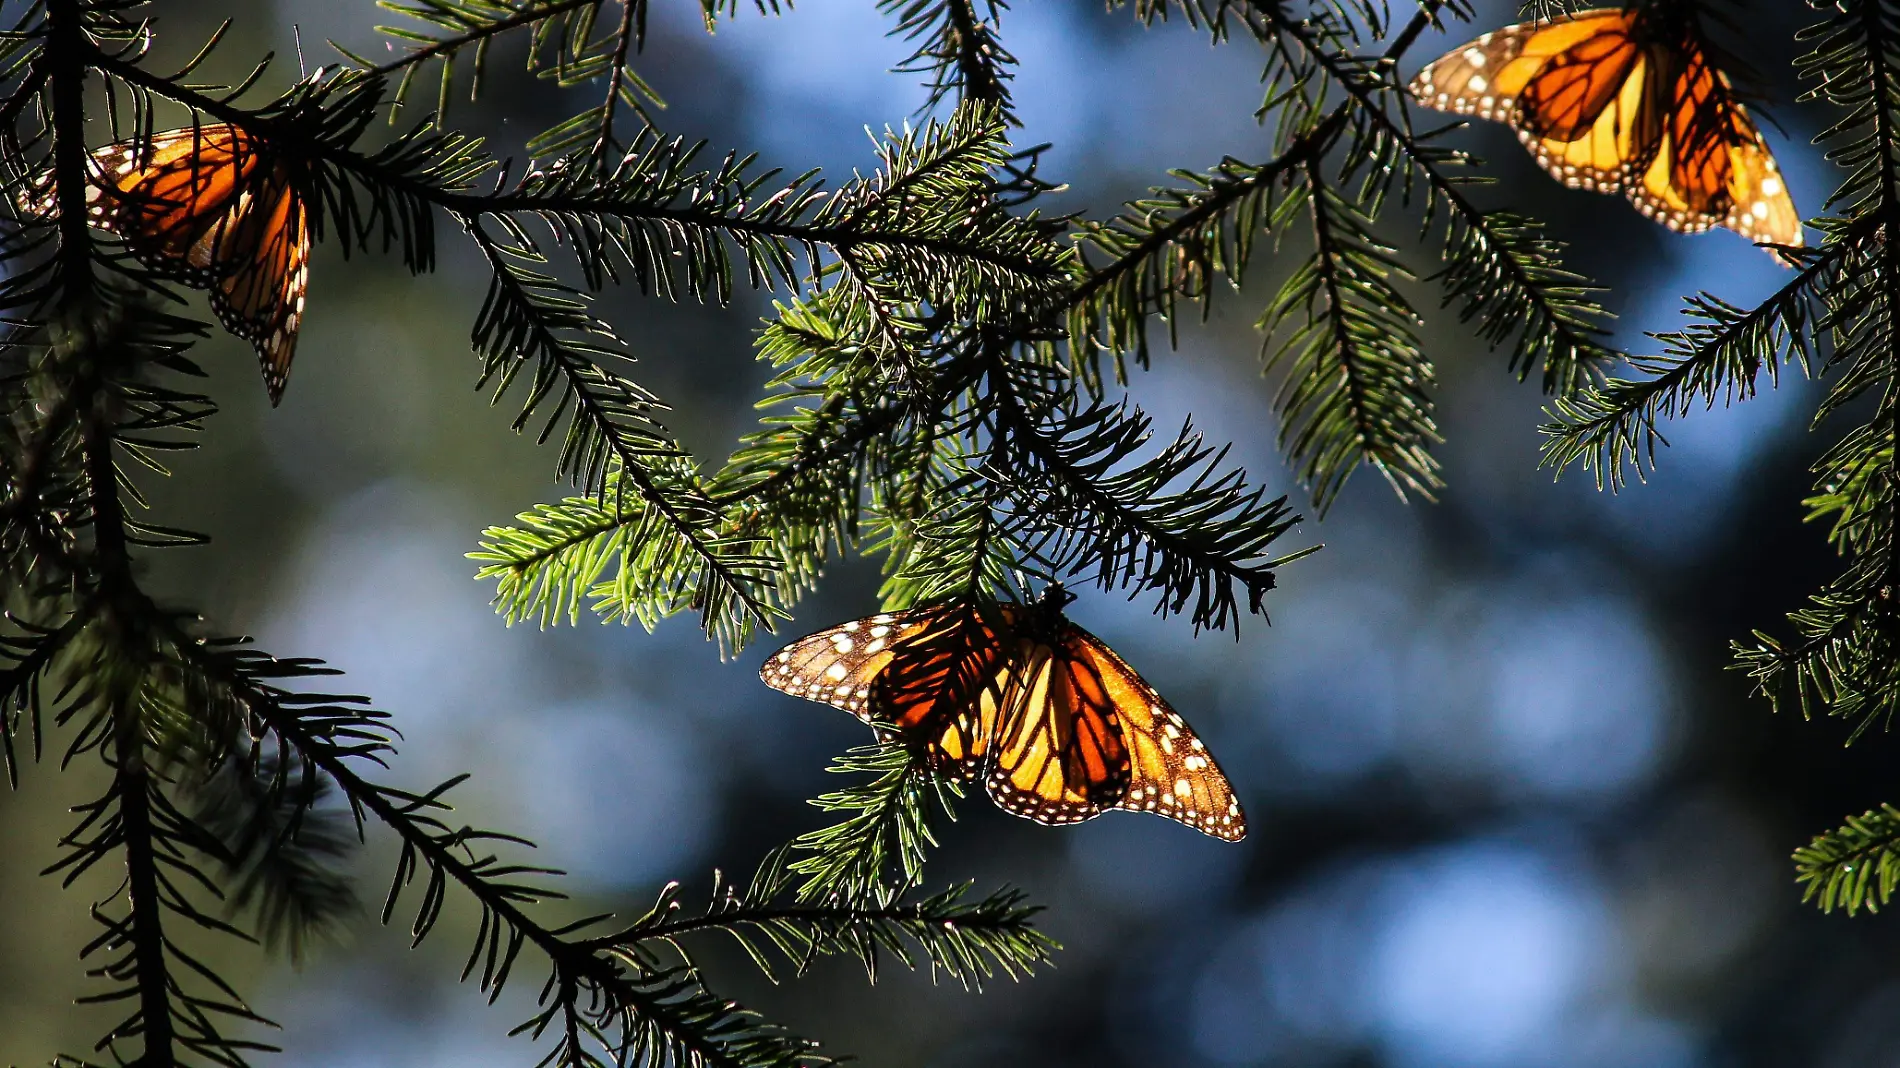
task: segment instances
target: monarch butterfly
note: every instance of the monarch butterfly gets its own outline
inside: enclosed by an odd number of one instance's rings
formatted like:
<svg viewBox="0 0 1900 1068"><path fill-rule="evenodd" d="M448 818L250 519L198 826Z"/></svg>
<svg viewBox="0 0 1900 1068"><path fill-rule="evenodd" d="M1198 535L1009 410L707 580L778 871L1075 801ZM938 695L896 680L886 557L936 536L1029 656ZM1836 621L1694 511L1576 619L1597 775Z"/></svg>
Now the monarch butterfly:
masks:
<svg viewBox="0 0 1900 1068"><path fill-rule="evenodd" d="M1491 32L1427 65L1411 84L1409 92L1428 107L1510 124L1547 171L1573 188L1623 193L1646 215L1679 232L1695 233L1722 225L1753 241L1797 247L1803 243L1801 220L1763 137L1734 93L1727 76L1713 66L1687 16L1654 6L1631 9L1597 9Z"/></svg>
<svg viewBox="0 0 1900 1068"><path fill-rule="evenodd" d="M920 749L937 772L968 781L981 777L992 800L1005 811L1050 826L1085 821L1111 809L1153 812L1226 841L1245 837L1246 821L1233 791L1203 743L1162 697L1103 642L1067 619L1062 610L1073 598L1056 585L1034 604L955 605L870 616L802 638L772 656L760 671L763 681L781 691L838 707Z"/></svg>
<svg viewBox="0 0 1900 1068"><path fill-rule="evenodd" d="M100 229L121 235L145 264L190 286L207 289L214 312L227 330L253 344L273 407L282 399L304 307L311 239L306 209L286 162L271 158L260 139L231 124L205 124L112 144L91 155L92 176L86 192L89 223ZM21 200L26 212L46 216L57 209L50 175L29 188Z"/></svg>

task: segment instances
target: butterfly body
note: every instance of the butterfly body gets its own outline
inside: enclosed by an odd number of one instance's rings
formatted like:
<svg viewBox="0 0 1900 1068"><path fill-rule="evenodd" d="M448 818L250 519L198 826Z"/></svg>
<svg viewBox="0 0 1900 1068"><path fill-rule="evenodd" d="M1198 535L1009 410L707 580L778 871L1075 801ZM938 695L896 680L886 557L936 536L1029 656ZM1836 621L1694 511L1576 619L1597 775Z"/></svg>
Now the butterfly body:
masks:
<svg viewBox="0 0 1900 1068"><path fill-rule="evenodd" d="M1111 809L1153 812L1225 840L1244 838L1246 822L1230 786L1201 741L1165 700L1104 643L1067 619L1062 610L1069 596L1056 589L1034 604L955 605L867 617L804 638L769 658L760 675L773 688L841 708L920 751L938 773L966 781L980 780L999 808L1051 826L1084 821Z"/></svg>
<svg viewBox="0 0 1900 1068"><path fill-rule="evenodd" d="M1801 221L1771 152L1723 73L1713 66L1693 24L1672 7L1656 6L1591 10L1552 20L1511 26L1489 33L1427 65L1411 83L1411 95L1429 107L1509 124L1547 171L1570 187L1624 195L1645 214L1678 232L1695 233L1721 225L1753 241L1788 246L1802 245Z"/></svg>
<svg viewBox="0 0 1900 1068"><path fill-rule="evenodd" d="M309 217L290 162L272 155L260 139L231 124L205 124L109 145L93 153L87 195L88 222L95 227L119 235L146 266L190 286L208 290L214 312L227 330L253 344L273 406L282 399L304 310L311 239ZM50 179L44 179L22 196L22 207L31 214L51 215L57 207Z"/></svg>

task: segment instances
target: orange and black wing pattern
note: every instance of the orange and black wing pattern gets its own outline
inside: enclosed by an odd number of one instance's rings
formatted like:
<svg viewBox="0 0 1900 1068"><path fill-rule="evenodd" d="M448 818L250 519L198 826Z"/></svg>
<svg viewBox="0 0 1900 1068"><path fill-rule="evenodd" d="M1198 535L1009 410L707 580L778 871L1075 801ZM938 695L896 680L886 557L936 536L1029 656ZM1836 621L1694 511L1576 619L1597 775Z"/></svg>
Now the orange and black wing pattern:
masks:
<svg viewBox="0 0 1900 1068"><path fill-rule="evenodd" d="M842 708L866 723L910 741L926 752L936 770L968 780L979 775L995 732L997 714L1016 669L998 629L1012 626L1014 606L998 606L989 620L978 609L931 609L876 615L840 625L801 639L774 654L760 670L765 683L786 693Z"/></svg>
<svg viewBox="0 0 1900 1068"><path fill-rule="evenodd" d="M1509 124L1547 171L1570 187L1625 194L1644 214L1681 233L1725 226L1756 242L1793 246L1802 244L1801 220L1763 138L1723 75L1688 30L1666 24L1639 8L1593 10L1493 31L1427 65L1410 85L1412 95L1429 107Z"/></svg>
<svg viewBox="0 0 1900 1068"><path fill-rule="evenodd" d="M1128 794L1132 768L1120 713L1107 682L1080 647L1079 632L1070 625L1052 643L1025 636L1018 639L1014 671L1004 701L985 787L993 801L1006 812L1051 825L1081 822L1119 805Z"/></svg>
<svg viewBox="0 0 1900 1068"><path fill-rule="evenodd" d="M1115 808L1156 813L1226 841L1240 841L1246 834L1245 818L1233 789L1201 739L1165 699L1106 644L1075 627L1071 644L1075 656L1102 685L1109 706L1113 707L1130 760L1129 786Z"/></svg>
<svg viewBox="0 0 1900 1068"><path fill-rule="evenodd" d="M261 141L233 125L206 124L113 144L94 153L92 181L86 193L90 224L123 237L136 255L151 268L188 285L209 290L213 309L227 330L253 344L273 405L281 399L294 353L305 301L311 240L306 208L286 165L267 159ZM28 212L50 215L55 208L51 189L44 180L22 199Z"/></svg>
<svg viewBox="0 0 1900 1068"><path fill-rule="evenodd" d="M761 678L770 686L795 696L836 706L875 726L881 722L870 712L871 683L892 663L896 643L927 628L928 618L911 615L881 614L833 627L796 641L773 655L761 670Z"/></svg>
<svg viewBox="0 0 1900 1068"><path fill-rule="evenodd" d="M764 682L785 692L836 705L918 747L938 773L981 782L994 802L1005 811L1048 825L1082 822L1111 809L1153 812L1231 842L1245 837L1245 821L1231 787L1198 738L1173 709L1117 655L1046 602L1035 605L967 606L869 617L801 639L771 657L761 671Z"/></svg>

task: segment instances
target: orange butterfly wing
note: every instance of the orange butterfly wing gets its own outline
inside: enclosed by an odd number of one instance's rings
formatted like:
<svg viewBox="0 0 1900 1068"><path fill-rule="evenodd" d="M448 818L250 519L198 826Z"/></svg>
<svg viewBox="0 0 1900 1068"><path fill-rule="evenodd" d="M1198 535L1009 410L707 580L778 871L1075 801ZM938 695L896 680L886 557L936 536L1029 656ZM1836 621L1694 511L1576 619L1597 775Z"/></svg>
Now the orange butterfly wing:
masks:
<svg viewBox="0 0 1900 1068"><path fill-rule="evenodd" d="M1515 122L1519 96L1553 59L1563 56L1574 47L1602 37L1627 39L1630 24L1627 13L1619 10L1599 10L1547 23L1525 23L1486 33L1464 47L1448 54L1422 68L1408 89L1418 101L1437 109L1494 121Z"/></svg>
<svg viewBox="0 0 1900 1068"><path fill-rule="evenodd" d="M191 286L210 289L212 308L228 331L250 342L258 354L272 404L280 401L294 352L304 306L311 241L306 209L285 167L263 159L260 141L235 126L210 123L107 146L93 154L94 182L87 190L89 221L101 229L121 235L143 262ZM40 215L55 207L48 182L23 197L23 207Z"/></svg>
<svg viewBox="0 0 1900 1068"><path fill-rule="evenodd" d="M892 661L896 642L927 630L931 619L910 614L879 614L824 630L798 640L770 657L761 668L761 678L766 684L785 693L838 707L874 726L892 725L873 714L870 702L872 684Z"/></svg>
<svg viewBox="0 0 1900 1068"><path fill-rule="evenodd" d="M1246 819L1231 786L1202 741L1168 702L1120 657L1102 642L1076 627L1078 652L1101 680L1116 713L1132 762L1127 792L1115 808L1156 813L1223 840L1240 841L1247 833Z"/></svg>
<svg viewBox="0 0 1900 1068"><path fill-rule="evenodd" d="M802 638L770 657L761 670L761 679L775 689L846 710L865 723L907 739L925 751L936 770L963 779L976 778L985 764L1000 706L1014 671L1003 643L977 610L927 610L870 616ZM1013 626L1015 606L999 606L999 623Z"/></svg>
<svg viewBox="0 0 1900 1068"><path fill-rule="evenodd" d="M1692 41L1645 41L1638 10L1602 9L1494 31L1426 66L1409 87L1412 94L1429 107L1511 124L1545 170L1571 187L1626 194L1643 213L1681 232L1695 232L1723 225L1752 240L1799 246L1802 240L1800 218L1763 138L1720 74Z"/></svg>
<svg viewBox="0 0 1900 1068"><path fill-rule="evenodd" d="M307 289L310 237L305 207L281 171L237 212L229 243L230 248L255 250L245 267L227 272L211 291L211 305L228 331L252 343L259 356L270 397L275 404L283 394L295 350Z"/></svg>
<svg viewBox="0 0 1900 1068"><path fill-rule="evenodd" d="M862 721L916 743L938 772L967 780L982 776L989 796L1003 810L1046 824L1080 823L1112 808L1152 812L1234 842L1245 836L1245 822L1231 788L1199 740L1160 695L1099 640L1061 617L1043 617L1038 606L999 605L992 615L973 608L886 614L847 623L799 640L767 659L761 678L775 689L849 710Z"/></svg>
<svg viewBox="0 0 1900 1068"><path fill-rule="evenodd" d="M1119 804L1128 792L1131 770L1128 750L1123 740L1119 712L1108 683L1083 648L1093 640L1071 624L1059 642L1051 646L1029 638L1020 641L1009 691L1005 696L993 761L985 785L991 798L1001 809L1048 825L1085 821Z"/></svg>
<svg viewBox="0 0 1900 1068"><path fill-rule="evenodd" d="M1689 54L1675 87L1675 102L1659 151L1630 195L1645 214L1680 232L1699 232L1721 225L1753 241L1792 246L1802 245L1801 219L1764 139L1742 105L1734 101L1726 78L1697 50Z"/></svg>
<svg viewBox="0 0 1900 1068"><path fill-rule="evenodd" d="M1583 138L1602 121L1607 108L1621 104L1626 86L1633 78L1640 83L1643 51L1631 34L1626 17L1606 16L1595 19L1592 33L1542 62L1517 94L1518 124L1532 136L1565 145ZM1502 81L1507 85L1516 80L1513 74ZM1640 120L1632 125L1639 129L1644 125ZM1521 56L1517 66L1525 67Z"/></svg>
<svg viewBox="0 0 1900 1068"><path fill-rule="evenodd" d="M1510 124L1546 171L1573 188L1618 192L1634 168L1633 163L1654 148L1640 143L1645 131L1656 128L1655 119L1645 113L1643 89L1649 62L1633 39L1633 13L1615 9L1586 12L1545 23L1524 23L1487 34L1426 66L1410 85L1411 95L1433 108Z"/></svg>

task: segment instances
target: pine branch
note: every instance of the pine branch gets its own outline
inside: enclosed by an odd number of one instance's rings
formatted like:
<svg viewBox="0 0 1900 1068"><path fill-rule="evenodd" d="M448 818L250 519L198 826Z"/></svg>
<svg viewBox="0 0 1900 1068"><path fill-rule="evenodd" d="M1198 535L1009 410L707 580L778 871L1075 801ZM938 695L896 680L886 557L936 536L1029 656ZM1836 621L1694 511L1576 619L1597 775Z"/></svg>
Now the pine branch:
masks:
<svg viewBox="0 0 1900 1068"><path fill-rule="evenodd" d="M311 661L276 661L259 654L214 649L175 634L184 664L248 711L261 731L281 739L336 785L360 818L374 818L395 832L402 846L383 915L389 920L405 889L418 874L426 879L410 930L417 943L432 933L452 884L481 905L484 921L465 961L463 977L476 976L479 988L494 998L509 980L523 950L531 945L548 960L551 971L542 993L542 1009L519 1030L536 1034L569 1017L578 1034L596 1037L611 1062L625 1067L669 1062L706 1068L782 1068L829 1063L807 1042L761 1021L753 1014L707 991L694 973L645 970L638 962L601 953L570 936L598 921L592 917L554 928L537 923L527 909L562 895L531 880L551 870L508 862L483 851L495 843L528 844L515 836L469 828L452 829L438 814L449 810L442 798L463 776L421 794L373 783L355 771L354 759L375 759L389 748L386 726L359 707L362 699L284 691L269 680L323 673ZM562 1057L566 1042L554 1054L557 1063L578 1068L588 1060Z"/></svg>
<svg viewBox="0 0 1900 1068"><path fill-rule="evenodd" d="M1002 47L994 29L1007 5L1000 0L879 0L879 10L899 20L895 32L918 44L913 54L894 69L903 73L928 73L930 80L925 110L933 109L948 99L956 103L973 101L994 107L1012 125L1020 125L1015 116L1009 86L1017 59ZM987 19L978 10L979 1L987 8Z"/></svg>
<svg viewBox="0 0 1900 1068"><path fill-rule="evenodd" d="M68 484L59 499L51 499L72 451L76 448L75 413L79 398L74 388L57 388L44 406L29 403L24 395L15 411L34 414L43 406L46 415L37 420L16 464L10 464L0 485L7 493L0 501L0 574L14 578L23 589L36 564L45 567L68 554L58 529L65 524L47 520L77 513L79 489Z"/></svg>
<svg viewBox="0 0 1900 1068"><path fill-rule="evenodd" d="M401 57L377 66L358 60L373 73L386 76L439 57L450 60L462 49L471 45L485 46L490 40L511 30L532 26L582 8L597 8L604 0L547 0L511 3L506 0L410 0L411 6L385 5L390 10L460 32L435 39L405 28L379 27L381 33L417 44Z"/></svg>
<svg viewBox="0 0 1900 1068"><path fill-rule="evenodd" d="M765 197L746 159L729 159L712 173L687 169L699 150L644 134L613 175L603 181L587 167L558 164L530 172L506 191L482 194L466 191L488 165L465 141L417 132L370 156L348 147L361 128L353 123L340 134L319 137L291 122L270 126L255 113L179 86L110 56L92 53L91 64L134 86L269 137L282 139L354 181L471 219L514 214L547 219L576 244L578 258L591 275L616 258L633 270L643 286L664 287L679 260L697 292L724 301L730 272L726 240L741 251L755 285L792 284L794 246L863 255L908 254L892 266L922 266L940 278L967 271L989 283L1033 287L1060 284L1062 264L1035 228L1000 214L968 211L970 197L982 191L970 183L1004 158L1001 121L977 107L961 109L949 124L932 124L918 135L894 139L885 150L886 169L878 178L853 184L829 199L819 195L806 176ZM412 269L425 270L433 262L432 231L408 221L413 211L389 212L384 240L400 244ZM334 84L348 90L358 85L346 78Z"/></svg>
<svg viewBox="0 0 1900 1068"><path fill-rule="evenodd" d="M49 704L42 688L54 665L72 647L88 621L86 616L75 613L57 627L43 627L9 616L3 618L24 633L17 636L0 635L0 662L8 665L0 673L0 756L4 757L9 788L18 789L20 761L15 742L23 727L31 743L31 757L36 764L41 758L45 736L43 710Z"/></svg>
<svg viewBox="0 0 1900 1068"><path fill-rule="evenodd" d="M887 578L880 593L883 603L895 609L921 604L1023 597L1017 577L1025 566L1015 541L997 513L1007 488L1000 481L983 477L960 458L951 472L930 487L918 519L907 523L892 515L884 515L880 537L873 537L870 549L887 559ZM983 462L989 470L1001 469L1009 459L1000 439L993 439Z"/></svg>
<svg viewBox="0 0 1900 1068"><path fill-rule="evenodd" d="M293 962L301 959L311 940L328 933L337 919L361 911L352 884L338 872L338 864L352 852L357 839L338 814L321 807L335 787L307 764L256 750L252 754L235 753L193 790L193 821L222 846L225 873L234 885L229 897L232 910L256 909L258 930L267 946L286 948Z"/></svg>
<svg viewBox="0 0 1900 1068"><path fill-rule="evenodd" d="M536 156L558 155L583 146L600 162L615 148L613 130L616 107L623 100L645 118L642 97L663 106L651 89L626 65L629 51L644 34L645 0L623 0L620 28L603 46L590 35L603 0L410 0L406 5L392 1L383 6L446 32L437 35L404 27L379 26L382 33L410 46L402 57L379 65L334 45L360 67L377 76L402 75L391 100L391 122L403 104L423 63L441 60L432 124L447 122L458 57L471 50L469 99L478 100L486 73L488 54L498 37L518 29L528 29L527 70L554 79L563 89L611 71L605 102L529 139L529 152Z"/></svg>
<svg viewBox="0 0 1900 1068"><path fill-rule="evenodd" d="M215 898L218 892L190 862L186 851L205 841L198 830L168 802L148 771L129 772L121 766L104 796L76 808L82 820L61 842L66 854L44 874L64 874L67 887L88 869L112 854L124 853L127 877L108 900L94 904L93 915L104 930L80 952L83 960L104 954L107 958L89 972L115 984L114 989L80 999L84 1003L133 1002L132 1010L97 1043L101 1049L138 1037L148 1063L177 1063L188 1054L228 1068L244 1068L246 1052L275 1051L269 1044L225 1036L218 1025L221 1019L252 1025L275 1026L246 1007L237 993L201 961L186 953L163 929L161 916L182 919L209 930L242 938L243 933L203 913L190 902L173 875L182 876ZM121 899L126 912L116 917L108 914L113 899ZM184 984L194 976L202 989L194 990Z"/></svg>
<svg viewBox="0 0 1900 1068"><path fill-rule="evenodd" d="M1796 638L1785 641L1757 631L1750 643L1735 643L1737 667L1747 670L1769 700L1857 720L1855 736L1875 724L1889 724L1900 707L1900 616L1893 597L1900 578L1900 499L1896 499L1896 440L1900 433L1900 318L1892 280L1900 277L1900 248L1884 238L1900 220L1900 87L1893 70L1900 59L1900 16L1881 3L1847 4L1805 35L1816 47L1802 62L1804 73L1821 81L1817 92L1849 112L1825 134L1849 172L1831 203L1844 207L1844 219L1826 225L1831 240L1813 262L1822 267L1813 288L1826 307L1813 329L1824 332L1833 349L1823 370L1836 378L1816 419L1829 418L1872 390L1880 394L1871 414L1815 463L1814 518L1833 518L1833 542L1848 556L1844 573L1810 598L1809 606L1788 616ZM1770 363L1778 354L1765 334L1742 357ZM1783 315L1771 299L1767 316Z"/></svg>
<svg viewBox="0 0 1900 1068"><path fill-rule="evenodd" d="M1602 344L1601 310L1590 298L1593 286L1557 263L1558 245L1542 238L1527 220L1513 214L1484 212L1465 196L1466 181L1448 174L1447 167L1466 163L1465 157L1424 143L1413 134L1403 108L1403 91L1390 78L1398 54L1393 51L1370 61L1340 50L1337 36L1287 14L1278 0L1244 0L1255 34L1271 46L1296 45L1329 82L1343 91L1355 131L1346 139L1344 176L1364 174L1368 194L1359 199L1375 205L1397 181L1409 193L1413 179L1422 181L1428 227L1442 211L1446 270L1442 275L1448 303L1457 303L1465 320L1477 320L1479 334L1494 345L1516 335L1510 366L1521 378L1541 366L1545 392L1563 396L1580 388L1613 353ZM1394 39L1393 50L1417 38L1411 32ZM1402 101L1395 115L1385 102L1388 95ZM1414 22L1431 14L1423 7Z"/></svg>
<svg viewBox="0 0 1900 1068"><path fill-rule="evenodd" d="M1825 913L1844 908L1852 916L1863 909L1874 914L1891 902L1900 883L1900 810L1889 804L1850 818L1840 829L1820 835L1793 855L1805 902L1813 902Z"/></svg>
<svg viewBox="0 0 1900 1068"><path fill-rule="evenodd" d="M1632 367L1651 376L1645 379L1611 379L1576 396L1554 400L1550 410L1556 421L1545 426L1544 464L1555 469L1579 463L1596 478L1598 485L1620 490L1631 467L1639 478L1654 467L1656 444L1667 444L1657 424L1661 419L1686 417L1698 405L1705 408L1746 400L1756 394L1758 378L1765 370L1771 386L1778 386L1781 361L1797 362L1808 374L1816 373L1817 329L1826 323L1818 317L1857 243L1870 239L1874 227L1863 224L1843 233L1841 240L1814 253L1793 278L1755 308L1743 309L1706 293L1687 299L1684 314L1690 325L1677 332L1655 335L1666 346L1662 356L1630 358Z"/></svg>
<svg viewBox="0 0 1900 1068"><path fill-rule="evenodd" d="M1274 160L1256 166L1229 157L1205 175L1187 171L1169 172L1188 184L1182 188L1155 188L1148 198L1127 203L1119 216L1105 223L1082 220L1077 238L1083 249L1094 249L1110 257L1103 265L1093 266L1065 299L1071 350L1092 381L1100 378L1095 365L1101 354L1133 353L1139 367L1149 364L1148 322L1156 317L1169 325L1171 346L1181 319L1177 306L1184 300L1200 306L1204 318L1208 312L1216 278L1238 287L1249 264L1257 236L1270 230L1275 208L1273 188L1326 153L1345 126L1343 110L1316 125Z"/></svg>
<svg viewBox="0 0 1900 1068"><path fill-rule="evenodd" d="M155 387L134 387L102 380L111 337L86 335L63 354L79 369L75 392L92 545L78 583L85 607L68 625L67 645L84 638L88 648L60 695L59 723L88 715L67 751L67 761L95 748L114 774L106 795L82 808L81 824L62 841L66 854L47 871L65 873L68 886L83 872L112 856L123 855L127 875L114 896L123 898L126 914L116 920L94 907L104 931L81 955L109 954L95 971L119 986L87 1000L133 1002L134 1008L101 1042L101 1048L138 1037L144 1061L168 1065L187 1053L230 1068L242 1068L244 1052L272 1047L222 1034L219 1017L268 1025L208 966L185 952L167 931L167 917L244 939L244 932L199 910L179 883L182 878L215 898L219 891L186 854L216 845L166 799L150 758L199 737L169 716L153 621L164 618L139 589L131 571L131 545L156 528L128 520L121 495L134 492L116 462L120 448L135 457L158 444L140 436L156 428L194 424L197 415ZM21 661L36 677L20 688L33 689L54 660L46 655ZM191 975L210 993L185 986Z"/></svg>
<svg viewBox="0 0 1900 1068"><path fill-rule="evenodd" d="M138 1033L143 1038L143 1058L154 1064L171 1064L175 1059L170 990L173 982L166 959L150 803L151 787L144 769L140 731L127 709L117 711L119 779L115 785L128 874L126 891L132 971L138 984L137 1015L118 1030L120 1034Z"/></svg>
<svg viewBox="0 0 1900 1068"><path fill-rule="evenodd" d="M82 312L92 296L94 277L92 243L85 204L89 152L84 140L86 70L94 51L86 37L85 12L77 0L46 0L46 52L53 137L53 186L59 207L57 273L62 312L71 315Z"/></svg>
<svg viewBox="0 0 1900 1068"><path fill-rule="evenodd" d="M1436 375L1414 335L1419 319L1391 279L1409 277L1390 250L1370 235L1371 218L1332 189L1321 176L1317 161L1308 160L1306 200L1313 225L1314 254L1287 279L1257 326L1268 339L1290 327L1282 343L1267 356L1267 373L1281 375L1274 406L1281 419L1279 440L1314 495L1315 507L1322 516L1354 470L1363 463L1378 469L1403 499L1409 491L1429 499L1440 484L1437 463L1426 450L1438 438L1429 391Z"/></svg>
<svg viewBox="0 0 1900 1068"><path fill-rule="evenodd" d="M473 329L473 348L485 359L480 386L493 382L496 403L531 361L536 368L526 401L512 428L520 432L551 396L555 401L537 440L545 442L571 409L556 476L596 493L604 485L610 463L632 473L630 482L665 506L667 496L691 494L690 484L670 485L662 492L662 482L678 482L687 454L658 419L665 406L634 383L606 369L634 362L610 326L588 313L585 296L531 267L546 261L532 244L503 244L486 231L479 219L466 219L465 223L491 271L490 287ZM676 511L696 506L697 502L684 502Z"/></svg>
<svg viewBox="0 0 1900 1068"><path fill-rule="evenodd" d="M818 956L846 955L861 961L870 979L876 981L879 959L887 954L908 970L927 962L934 978L940 972L969 990L980 990L984 980L999 974L1021 980L1049 959L1056 945L1032 925L1040 907L1027 905L1019 891L1002 890L972 902L967 884L919 900L878 905L801 904L777 901L785 879L777 852L744 894L718 884L704 911L682 916L679 884L669 884L646 914L617 932L591 940L589 945L628 949L657 961L652 946L667 945L691 962L685 943L698 934L721 933L738 943L768 977L776 978L774 955L801 975Z"/></svg>
<svg viewBox="0 0 1900 1068"><path fill-rule="evenodd" d="M536 617L543 626L565 619L575 622L581 598L593 598L595 610L618 622L638 621L650 629L661 619L687 608L697 608L709 631L731 649L748 640L754 626L777 618L778 563L761 539L721 528L717 512L690 512L692 538L682 534L675 518L649 502L644 489L623 483L624 469L611 470L603 493L540 506L517 517L519 526L486 528L479 548L468 557L481 563L477 578L498 580L497 608L511 623Z"/></svg>
<svg viewBox="0 0 1900 1068"><path fill-rule="evenodd" d="M937 843L928 825L933 807L954 818L950 799L962 796L960 783L932 777L905 746L893 742L854 749L835 760L828 772L874 776L869 782L822 795L810 803L827 813L846 813L839 823L801 835L790 846L799 856L787 869L803 879L794 893L797 902L828 902L847 906L864 903L891 904L919 882L927 848ZM894 866L894 880L885 875Z"/></svg>
<svg viewBox="0 0 1900 1068"><path fill-rule="evenodd" d="M609 156L618 145L615 134L616 109L625 95L629 107L640 108L634 93L646 87L626 66L630 49L642 46L644 41L646 8L644 0L621 0L622 15L608 57L609 76L608 83L596 122L595 138L590 151L597 163L604 166L608 163ZM536 154L559 154L563 149L555 143L542 149Z"/></svg>
<svg viewBox="0 0 1900 1068"><path fill-rule="evenodd" d="M1135 460L1152 438L1152 420L1137 408L1097 404L1046 429L1023 408L1006 401L998 407L996 433L1006 444L1008 462L986 467L982 474L1006 488L1009 530L1027 553L1046 561L1057 575L1091 571L1101 589L1155 590L1162 614L1186 612L1195 630L1237 627L1241 612L1235 591L1244 590L1249 611L1262 612L1264 594L1275 585L1274 569L1305 553L1277 559L1267 556L1268 546L1299 522L1283 497L1268 499L1263 488L1248 486L1241 470L1223 470L1227 450L1205 445L1189 424L1149 460Z"/></svg>
<svg viewBox="0 0 1900 1068"><path fill-rule="evenodd" d="M1877 3L1864 3L1860 12L1870 54L1875 57L1873 125L1879 171L1879 207L1884 220L1895 224L1887 233L1900 232L1900 130L1896 130L1896 112L1900 110L1900 85L1896 81L1894 60L1900 56L1900 17ZM1890 240L1880 243L1881 285L1878 308L1869 318L1884 328L1878 376L1883 385L1878 418L1872 423L1884 430L1888 484L1900 486L1900 311L1895 286L1900 277L1900 242ZM1886 538L1870 553L1879 568L1882 623L1892 626L1900 621L1891 604L1895 579L1900 577L1900 499L1889 500L1883 516ZM1900 684L1889 691L1889 700L1900 701ZM1823 414L1837 406L1832 397ZM1850 371L1850 382L1857 377Z"/></svg>

